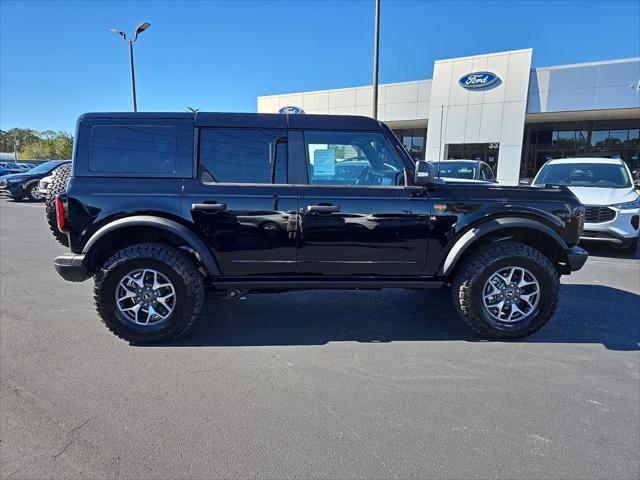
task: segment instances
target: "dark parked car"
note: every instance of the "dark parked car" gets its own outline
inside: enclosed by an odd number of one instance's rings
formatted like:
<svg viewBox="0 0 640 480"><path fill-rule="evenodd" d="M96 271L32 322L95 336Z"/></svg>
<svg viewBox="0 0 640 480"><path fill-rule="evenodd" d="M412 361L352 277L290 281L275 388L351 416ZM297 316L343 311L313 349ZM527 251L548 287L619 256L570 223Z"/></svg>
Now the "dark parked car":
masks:
<svg viewBox="0 0 640 480"><path fill-rule="evenodd" d="M494 173L489 165L483 161L475 160L443 160L438 162L432 162L439 177L449 180L461 182L469 181L496 182Z"/></svg>
<svg viewBox="0 0 640 480"><path fill-rule="evenodd" d="M207 288L217 295L236 299L250 292L279 292L308 289L451 288L455 305L464 322L487 338L520 338L536 332L550 319L558 303L559 276L582 268L588 254L577 246L583 228L584 208L566 187L511 187L485 183L448 183L436 177L433 164L414 162L386 125L370 118L345 116L199 113L116 113L86 114L79 119L71 175L66 193L57 194L55 203L59 229L66 233L71 252L55 258L55 268L65 280L81 281L94 276L96 308L105 325L116 335L133 343L169 340L185 332L200 312ZM341 159L348 159L348 169L341 168Z"/></svg>
<svg viewBox="0 0 640 480"><path fill-rule="evenodd" d="M33 201L38 201L42 199L39 189L39 180L44 177L49 175L58 167L66 163L71 163L68 161L53 160L42 164L32 169L25 172L7 175L0 177L0 192L7 194L17 200L25 197Z"/></svg>
<svg viewBox="0 0 640 480"><path fill-rule="evenodd" d="M0 166L8 172L8 174L21 173L23 173L31 169L33 167L28 167L23 164L21 164L13 162L2 162L4 163L0 163Z"/></svg>

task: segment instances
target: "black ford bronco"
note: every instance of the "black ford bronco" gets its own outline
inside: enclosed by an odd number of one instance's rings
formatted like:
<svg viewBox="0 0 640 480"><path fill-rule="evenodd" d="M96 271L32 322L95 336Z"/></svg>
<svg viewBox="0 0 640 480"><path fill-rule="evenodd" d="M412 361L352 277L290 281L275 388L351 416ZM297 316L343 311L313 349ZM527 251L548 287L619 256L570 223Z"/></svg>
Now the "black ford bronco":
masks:
<svg viewBox="0 0 640 480"><path fill-rule="evenodd" d="M432 163L414 162L387 126L370 118L350 116L200 113L87 113L78 120L73 162L65 192L54 198L60 240L72 251L55 259L55 268L65 280L80 281L95 277L95 306L104 323L115 335L134 343L170 340L183 333L197 317L208 289L214 295L239 298L250 292L278 292L309 289L451 288L453 300L462 320L482 336L499 340L529 336L546 324L558 304L559 276L582 268L588 254L576 245L583 229L584 207L565 187L515 187L486 183L449 183L439 178Z"/></svg>

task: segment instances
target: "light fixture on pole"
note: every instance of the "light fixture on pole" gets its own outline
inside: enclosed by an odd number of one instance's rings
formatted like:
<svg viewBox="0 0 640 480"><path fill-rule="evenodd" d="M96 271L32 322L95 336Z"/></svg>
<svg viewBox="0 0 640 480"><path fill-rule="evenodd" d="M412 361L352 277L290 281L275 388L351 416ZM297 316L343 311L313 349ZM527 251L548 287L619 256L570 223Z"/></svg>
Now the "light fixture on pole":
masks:
<svg viewBox="0 0 640 480"><path fill-rule="evenodd" d="M374 44L374 54L373 77L373 88L372 101L373 105L372 114L373 118L377 120L378 106L378 68L379 46L379 34L380 12L380 0L376 0L375 19Z"/></svg>
<svg viewBox="0 0 640 480"><path fill-rule="evenodd" d="M132 91L133 111L137 112L136 88L135 81L135 76L133 54L133 44L141 33L151 26L149 22L143 22L137 26L133 39L127 39L127 35L123 31L113 28L109 29L113 32L119 34L122 39L128 42L129 46L130 62L131 75Z"/></svg>

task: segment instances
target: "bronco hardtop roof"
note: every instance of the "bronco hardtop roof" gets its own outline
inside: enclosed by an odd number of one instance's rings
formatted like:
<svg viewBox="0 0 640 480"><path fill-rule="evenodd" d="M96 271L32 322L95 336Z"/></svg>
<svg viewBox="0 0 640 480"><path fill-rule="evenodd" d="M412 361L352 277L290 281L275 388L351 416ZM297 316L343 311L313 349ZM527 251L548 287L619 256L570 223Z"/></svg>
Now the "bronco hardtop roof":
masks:
<svg viewBox="0 0 640 480"><path fill-rule="evenodd" d="M145 120L171 119L193 121L194 126L208 127L278 128L330 129L364 130L380 130L380 123L370 117L343 115L295 114L245 113L199 112L194 113L188 112L105 112L103 113L87 113L82 115L79 120L117 119L130 120L136 119Z"/></svg>

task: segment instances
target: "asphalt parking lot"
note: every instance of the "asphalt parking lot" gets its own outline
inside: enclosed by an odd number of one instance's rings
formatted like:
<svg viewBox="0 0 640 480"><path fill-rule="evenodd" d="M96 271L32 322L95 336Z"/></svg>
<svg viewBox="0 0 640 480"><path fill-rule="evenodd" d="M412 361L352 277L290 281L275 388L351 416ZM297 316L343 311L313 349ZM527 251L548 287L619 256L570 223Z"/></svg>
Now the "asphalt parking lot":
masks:
<svg viewBox="0 0 640 480"><path fill-rule="evenodd" d="M0 478L372 478L595 478L638 479L640 470L640 259L594 251L583 271L562 279L561 306L546 329L525 341L506 343L481 341L457 320L448 291L301 292L276 295L254 295L238 301L209 300L198 323L178 342L163 346L133 347L113 336L101 324L92 306L92 282L67 284L53 270L52 259L65 249L54 241L45 223L42 205L0 199L0 377L1 385Z"/></svg>

